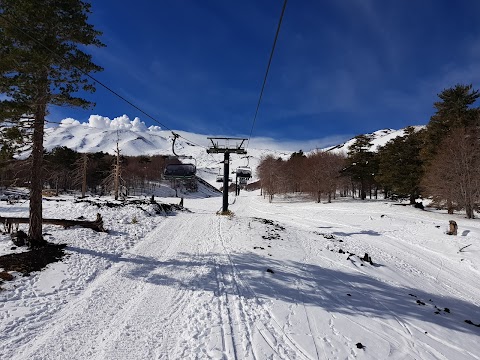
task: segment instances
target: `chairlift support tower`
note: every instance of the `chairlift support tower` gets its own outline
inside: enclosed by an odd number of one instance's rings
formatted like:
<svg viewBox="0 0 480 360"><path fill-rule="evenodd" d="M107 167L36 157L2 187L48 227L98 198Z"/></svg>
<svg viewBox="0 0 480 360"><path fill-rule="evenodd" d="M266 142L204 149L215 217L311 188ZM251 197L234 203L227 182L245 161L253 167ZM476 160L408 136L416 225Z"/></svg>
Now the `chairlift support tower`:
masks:
<svg viewBox="0 0 480 360"><path fill-rule="evenodd" d="M212 145L207 149L207 153L212 154L224 153L224 166L223 189L223 203L222 212L228 212L228 186L230 153L243 155L248 154L244 146L244 142L248 140L243 138L230 138L212 137L207 138L211 141Z"/></svg>

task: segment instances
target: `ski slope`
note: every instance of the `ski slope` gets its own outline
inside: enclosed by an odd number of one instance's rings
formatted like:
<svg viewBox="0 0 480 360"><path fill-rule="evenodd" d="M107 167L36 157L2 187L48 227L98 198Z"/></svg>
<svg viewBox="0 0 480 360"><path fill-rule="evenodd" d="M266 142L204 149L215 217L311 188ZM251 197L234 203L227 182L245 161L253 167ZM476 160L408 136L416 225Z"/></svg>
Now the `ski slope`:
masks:
<svg viewBox="0 0 480 360"><path fill-rule="evenodd" d="M480 328L474 325L480 323L480 220L465 220L461 214L453 215L459 226L459 236L444 235L450 215L400 206L384 201L337 200L330 204L317 204L301 197L277 198L271 204L257 192L242 192L238 198L230 198L232 217L215 215L221 206L221 198L185 199L184 205L190 210L170 216L155 216L149 207L100 208L110 234L98 234L88 229L60 229L53 226L44 226L52 242L67 242L69 256L63 262L52 264L45 270L3 285L5 290L0 293L0 359L480 359ZM77 217L98 209L89 204L68 200L63 202L44 202L46 217ZM14 212L20 216L28 211L28 204L2 205L0 215ZM5 234L0 239L0 255L12 246ZM373 264L360 260L366 252L371 256Z"/></svg>

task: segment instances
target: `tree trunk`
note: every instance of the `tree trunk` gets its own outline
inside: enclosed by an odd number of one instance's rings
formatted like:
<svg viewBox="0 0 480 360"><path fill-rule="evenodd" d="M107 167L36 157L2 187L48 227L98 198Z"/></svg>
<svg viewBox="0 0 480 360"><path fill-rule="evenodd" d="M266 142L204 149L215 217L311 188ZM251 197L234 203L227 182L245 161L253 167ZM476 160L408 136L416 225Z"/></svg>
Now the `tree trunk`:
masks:
<svg viewBox="0 0 480 360"><path fill-rule="evenodd" d="M81 190L82 194L82 198L84 198L86 193L87 183L87 172L88 158L87 154L83 154L82 179L82 186Z"/></svg>
<svg viewBox="0 0 480 360"><path fill-rule="evenodd" d="M117 138L116 155L115 171L114 178L114 196L115 200L118 200L119 194L119 187L120 167L120 152L118 143L118 139Z"/></svg>
<svg viewBox="0 0 480 360"><path fill-rule="evenodd" d="M360 192L360 196L361 200L365 200L366 198L366 193L364 180L362 178L361 183Z"/></svg>
<svg viewBox="0 0 480 360"><path fill-rule="evenodd" d="M42 199L43 177L42 171L43 163L43 152L44 122L46 111L46 106L44 97L39 97L37 100L35 116L33 128L33 140L31 157L32 159L32 165L30 183L30 194L29 217L29 238L31 247L38 247L43 243L42 228Z"/></svg>
<svg viewBox="0 0 480 360"><path fill-rule="evenodd" d="M466 215L468 219L472 219L474 218L473 207L472 208L471 204L466 204L465 208L466 210Z"/></svg>
<svg viewBox="0 0 480 360"><path fill-rule="evenodd" d="M409 198L411 206L412 204L413 206L416 202L415 200L416 198L416 197L414 193L411 193Z"/></svg>
<svg viewBox="0 0 480 360"><path fill-rule="evenodd" d="M449 198L447 201L447 213L449 214L453 214L454 212L454 208L451 200Z"/></svg>
<svg viewBox="0 0 480 360"><path fill-rule="evenodd" d="M100 214L97 212L96 220L92 221L80 220L54 219L43 219L42 222L46 224L60 225L66 228L74 226L79 226L92 229L98 232L107 232L103 226L103 220ZM4 217L0 216L0 220L4 225L6 231L11 233L15 224L17 229L18 231L18 224L29 223L29 218L11 217Z"/></svg>

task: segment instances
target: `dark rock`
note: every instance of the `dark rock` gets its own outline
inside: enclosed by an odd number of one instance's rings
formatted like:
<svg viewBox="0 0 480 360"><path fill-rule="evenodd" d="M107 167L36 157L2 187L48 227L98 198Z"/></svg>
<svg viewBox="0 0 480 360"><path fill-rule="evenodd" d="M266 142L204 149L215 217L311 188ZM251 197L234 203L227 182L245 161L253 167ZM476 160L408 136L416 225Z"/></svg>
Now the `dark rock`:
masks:
<svg viewBox="0 0 480 360"><path fill-rule="evenodd" d="M274 271L272 269L268 268L267 269L266 271L270 273L274 274Z"/></svg>
<svg viewBox="0 0 480 360"><path fill-rule="evenodd" d="M28 244L28 236L24 231L20 230L17 231L11 234L11 239L15 246L19 247L24 246Z"/></svg>
<svg viewBox="0 0 480 360"><path fill-rule="evenodd" d="M480 324L476 324L474 323L470 320L465 320L465 323L478 327L480 327Z"/></svg>
<svg viewBox="0 0 480 360"><path fill-rule="evenodd" d="M372 265L373 265L373 262L371 258L368 254L369 253L364 253L366 254L362 257L364 258L361 258L363 261L368 262Z"/></svg>
<svg viewBox="0 0 480 360"><path fill-rule="evenodd" d="M424 206L422 202L415 202L414 207L415 208L421 209L424 210Z"/></svg>
<svg viewBox="0 0 480 360"><path fill-rule="evenodd" d="M363 349L366 347L361 343L360 342L356 344L356 347L359 349Z"/></svg>
<svg viewBox="0 0 480 360"><path fill-rule="evenodd" d="M420 300L416 300L416 303L419 305L427 305L425 303Z"/></svg>

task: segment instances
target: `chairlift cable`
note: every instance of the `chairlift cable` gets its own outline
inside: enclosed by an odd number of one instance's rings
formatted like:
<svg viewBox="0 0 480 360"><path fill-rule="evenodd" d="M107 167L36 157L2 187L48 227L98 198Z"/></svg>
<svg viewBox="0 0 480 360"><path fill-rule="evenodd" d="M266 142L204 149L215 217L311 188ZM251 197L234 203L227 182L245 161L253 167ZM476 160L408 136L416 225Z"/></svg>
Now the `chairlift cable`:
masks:
<svg viewBox="0 0 480 360"><path fill-rule="evenodd" d="M76 66L72 66L86 76L131 106L167 130L172 131L170 128L162 123L154 117L127 99L105 84L88 73L84 71ZM13 22L6 17L4 13L0 13L0 16L7 22L29 38L41 46L49 52L59 59L65 64L67 64L67 60L62 56L58 54L50 48L34 37L26 31L18 26ZM206 147L202 145L196 143L180 135L179 136L183 139L195 145L202 147L206 149Z"/></svg>
<svg viewBox="0 0 480 360"><path fill-rule="evenodd" d="M272 60L277 41L282 22L285 10L288 0L284 0L284 1L277 28L275 36L268 63L263 82L256 109L249 137L245 149L247 149L249 145L250 140L252 136L257 117L262 98L268 75Z"/></svg>

